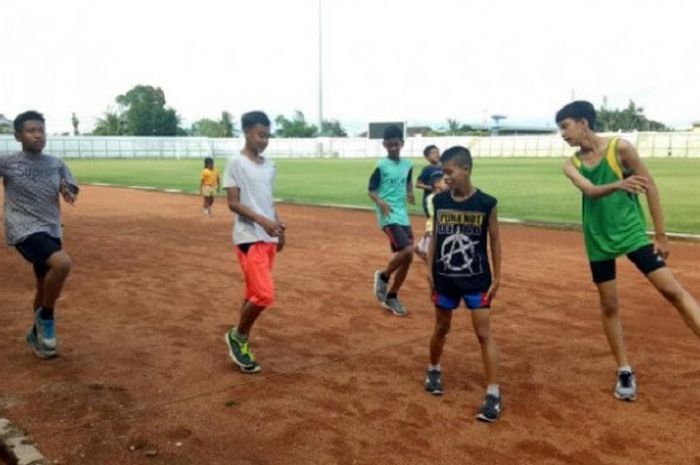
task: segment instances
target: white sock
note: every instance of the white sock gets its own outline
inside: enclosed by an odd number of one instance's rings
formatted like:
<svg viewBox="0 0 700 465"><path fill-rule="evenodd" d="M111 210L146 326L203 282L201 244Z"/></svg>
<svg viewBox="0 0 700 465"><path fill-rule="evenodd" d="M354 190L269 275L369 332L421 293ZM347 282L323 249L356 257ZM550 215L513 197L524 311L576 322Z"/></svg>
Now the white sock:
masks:
<svg viewBox="0 0 700 465"><path fill-rule="evenodd" d="M435 365L431 364L428 365L428 370L434 371L433 370L441 371L441 367L440 364Z"/></svg>
<svg viewBox="0 0 700 465"><path fill-rule="evenodd" d="M626 371L631 372L633 372L632 367L628 365L624 365L626 366L620 366L617 371L618 371L618 373Z"/></svg>
<svg viewBox="0 0 700 465"><path fill-rule="evenodd" d="M498 384L489 384L487 387L487 392L486 390L487 395L493 395L499 397L500 397L500 389Z"/></svg>

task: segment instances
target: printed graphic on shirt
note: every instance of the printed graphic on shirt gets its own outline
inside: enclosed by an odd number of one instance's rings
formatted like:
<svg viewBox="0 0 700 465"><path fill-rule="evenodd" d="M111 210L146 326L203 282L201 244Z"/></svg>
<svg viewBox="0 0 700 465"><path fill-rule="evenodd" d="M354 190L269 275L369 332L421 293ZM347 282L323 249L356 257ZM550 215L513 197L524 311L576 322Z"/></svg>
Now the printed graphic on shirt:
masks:
<svg viewBox="0 0 700 465"><path fill-rule="evenodd" d="M468 277L483 274L485 270L483 262L483 254L479 253L482 231L486 215L482 212L473 212L454 210L439 210L437 214L437 235L445 236L437 252L436 262L438 273L448 276L459 277Z"/></svg>

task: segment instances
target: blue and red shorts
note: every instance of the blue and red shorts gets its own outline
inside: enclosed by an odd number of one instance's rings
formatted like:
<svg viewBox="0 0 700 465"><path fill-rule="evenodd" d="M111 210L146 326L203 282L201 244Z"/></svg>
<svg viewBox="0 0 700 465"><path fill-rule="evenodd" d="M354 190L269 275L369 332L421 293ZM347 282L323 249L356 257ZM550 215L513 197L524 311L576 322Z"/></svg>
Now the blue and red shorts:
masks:
<svg viewBox="0 0 700 465"><path fill-rule="evenodd" d="M459 296L450 296L439 294L436 292L433 293L433 301L436 307L443 310L451 311L458 308L461 300L464 300L466 307L471 310L486 309L490 308L491 300L487 296L487 292L482 292L470 293Z"/></svg>

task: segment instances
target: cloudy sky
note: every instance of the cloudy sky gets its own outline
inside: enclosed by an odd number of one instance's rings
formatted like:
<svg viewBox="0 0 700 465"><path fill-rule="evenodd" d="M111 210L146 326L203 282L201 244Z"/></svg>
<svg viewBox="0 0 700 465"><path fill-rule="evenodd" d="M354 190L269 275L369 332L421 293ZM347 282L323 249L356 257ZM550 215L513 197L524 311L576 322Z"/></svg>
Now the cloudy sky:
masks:
<svg viewBox="0 0 700 465"><path fill-rule="evenodd" d="M551 1L547 0L322 0L324 116L357 126L367 121L392 119L440 124L448 118L479 124L495 113L508 115L509 122L548 124L555 110L575 96L600 104L606 95L610 107L626 106L630 98L645 108L646 116L682 128L700 117L700 1L686 0ZM202 0L185 2L172 0L51 0L0 2L0 112L11 118L29 107L45 112L50 132L69 131L72 111L78 115L83 130L90 130L99 116L114 103L114 98L137 84L158 85L186 124L228 110L237 116L250 109L262 109L273 115L301 110L313 122L318 116L318 0Z"/></svg>

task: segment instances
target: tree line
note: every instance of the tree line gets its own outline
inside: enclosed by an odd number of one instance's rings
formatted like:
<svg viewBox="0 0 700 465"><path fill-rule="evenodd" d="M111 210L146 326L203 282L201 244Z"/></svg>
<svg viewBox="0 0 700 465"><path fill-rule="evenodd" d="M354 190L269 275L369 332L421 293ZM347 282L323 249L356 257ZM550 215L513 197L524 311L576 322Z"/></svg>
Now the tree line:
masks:
<svg viewBox="0 0 700 465"><path fill-rule="evenodd" d="M218 119L204 118L195 122L189 127L182 127L181 119L174 109L167 107L164 93L161 88L145 85L138 85L127 92L116 97L116 106L109 109L98 119L92 135L103 136L125 135L138 136L196 136L216 138L223 137L237 137L239 131L231 113L223 110ZM302 112L296 111L291 118L279 114L275 119L275 137L293 137L308 138L320 136L339 137L346 137L347 133L337 120L324 120L321 129L307 122ZM78 134L77 117L73 114L74 133Z"/></svg>

